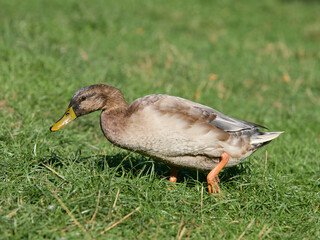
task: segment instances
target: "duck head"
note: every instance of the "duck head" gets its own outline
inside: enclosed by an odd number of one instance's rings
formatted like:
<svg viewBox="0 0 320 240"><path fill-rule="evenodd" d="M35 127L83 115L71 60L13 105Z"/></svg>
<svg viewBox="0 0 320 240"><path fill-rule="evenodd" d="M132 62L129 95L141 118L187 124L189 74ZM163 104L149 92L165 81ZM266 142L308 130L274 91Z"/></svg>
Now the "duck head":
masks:
<svg viewBox="0 0 320 240"><path fill-rule="evenodd" d="M50 131L54 132L59 130L78 117L85 115L98 110L104 110L109 106L107 105L112 105L113 99L120 93L121 97L122 96L121 92L117 89L111 86L102 84L96 84L98 85L93 85L81 88L74 94L66 111L62 117L55 123L50 127Z"/></svg>

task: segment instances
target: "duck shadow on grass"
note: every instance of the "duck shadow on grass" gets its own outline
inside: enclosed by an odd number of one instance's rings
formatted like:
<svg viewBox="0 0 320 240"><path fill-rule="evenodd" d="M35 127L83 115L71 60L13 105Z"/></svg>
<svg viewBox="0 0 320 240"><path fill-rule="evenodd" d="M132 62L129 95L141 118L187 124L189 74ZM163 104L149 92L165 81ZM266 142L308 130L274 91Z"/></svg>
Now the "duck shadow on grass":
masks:
<svg viewBox="0 0 320 240"><path fill-rule="evenodd" d="M129 173L133 176L144 176L152 174L159 178L164 178L169 179L170 173L170 168L163 163L156 161L151 158L137 154L128 152L119 153L112 155L96 155L85 157L81 156L81 151L77 151L74 156L68 159L62 158L58 154L54 153L42 160L48 164L61 167L76 163L87 164L92 168L95 168L102 172L107 168L112 171L115 171L117 175L121 176L124 172L127 176ZM180 168L177 182L187 182L187 186L194 186L196 181L202 182L206 182L207 171L205 172ZM219 175L221 182L229 182L243 173L249 171L245 163L234 167L224 169Z"/></svg>

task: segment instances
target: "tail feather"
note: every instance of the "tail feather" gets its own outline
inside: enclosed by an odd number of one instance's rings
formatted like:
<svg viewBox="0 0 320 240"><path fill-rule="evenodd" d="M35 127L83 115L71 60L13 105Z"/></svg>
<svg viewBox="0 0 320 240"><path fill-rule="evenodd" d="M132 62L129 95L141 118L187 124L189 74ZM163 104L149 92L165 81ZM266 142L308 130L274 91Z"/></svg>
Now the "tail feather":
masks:
<svg viewBox="0 0 320 240"><path fill-rule="evenodd" d="M284 132L267 132L265 133L264 133L260 135L256 135L251 137L250 145L251 144L263 144L261 143L269 142L274 139L278 137L279 135L283 133Z"/></svg>

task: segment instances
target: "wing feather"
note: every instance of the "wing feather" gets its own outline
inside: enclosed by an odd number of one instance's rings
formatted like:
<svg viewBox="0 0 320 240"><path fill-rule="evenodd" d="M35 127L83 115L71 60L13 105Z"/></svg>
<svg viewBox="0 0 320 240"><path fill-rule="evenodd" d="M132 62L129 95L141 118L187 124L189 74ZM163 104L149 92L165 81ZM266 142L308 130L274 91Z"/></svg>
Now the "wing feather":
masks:
<svg viewBox="0 0 320 240"><path fill-rule="evenodd" d="M202 118L206 115L209 121L208 120L208 122L220 129L230 132L240 131L244 130L258 127L261 128L268 129L268 128L259 124L254 123L242 120L241 120L227 116L216 110L207 106L196 103L185 99L179 98L177 98L181 101L182 101L186 104L198 109L202 112ZM212 115L213 115L217 116L213 119L214 120L209 120L209 116L212 119Z"/></svg>
<svg viewBox="0 0 320 240"><path fill-rule="evenodd" d="M131 105L132 110L136 111L138 106L142 110L146 106L152 105L157 108L157 110L167 113L183 115L191 118L195 120L204 120L218 128L224 131L229 132L233 132L245 130L255 128L261 128L268 129L267 127L254 123L234 118L227 116L216 110L207 106L188 100L179 97L164 95L158 94L160 95L149 95L139 99L135 100Z"/></svg>

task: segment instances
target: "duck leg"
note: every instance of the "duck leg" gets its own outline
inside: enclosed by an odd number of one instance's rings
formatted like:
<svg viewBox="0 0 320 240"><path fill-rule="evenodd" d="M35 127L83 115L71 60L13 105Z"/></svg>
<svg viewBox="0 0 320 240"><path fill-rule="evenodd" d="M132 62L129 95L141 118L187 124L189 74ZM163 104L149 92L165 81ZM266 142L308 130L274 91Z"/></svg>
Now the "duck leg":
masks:
<svg viewBox="0 0 320 240"><path fill-rule="evenodd" d="M210 172L207 176L208 189L209 193L221 193L220 188L218 184L218 182L220 182L218 175L219 173L222 169L228 163L229 159L229 154L225 152L221 154L221 160L217 166L212 170Z"/></svg>
<svg viewBox="0 0 320 240"><path fill-rule="evenodd" d="M177 178L179 170L178 168L172 167L171 166L170 173L169 181L173 183L177 182ZM171 190L173 189L170 189L174 187L170 184L169 183L169 188L167 189Z"/></svg>

